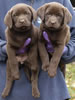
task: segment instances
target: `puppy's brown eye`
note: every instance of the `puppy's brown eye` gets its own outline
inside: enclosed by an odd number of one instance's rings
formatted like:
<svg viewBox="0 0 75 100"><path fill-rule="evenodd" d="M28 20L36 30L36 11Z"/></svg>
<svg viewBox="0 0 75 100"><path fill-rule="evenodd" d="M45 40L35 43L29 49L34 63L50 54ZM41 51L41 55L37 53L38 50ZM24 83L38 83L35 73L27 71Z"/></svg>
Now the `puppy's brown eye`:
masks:
<svg viewBox="0 0 75 100"><path fill-rule="evenodd" d="M62 17L62 15L58 15L61 17Z"/></svg>
<svg viewBox="0 0 75 100"><path fill-rule="evenodd" d="M26 14L26 12L22 13L25 14Z"/></svg>
<svg viewBox="0 0 75 100"><path fill-rule="evenodd" d="M17 16L16 12L14 15L13 13L13 16Z"/></svg>
<svg viewBox="0 0 75 100"><path fill-rule="evenodd" d="M49 13L49 12L45 14L47 15L52 15Z"/></svg>
<svg viewBox="0 0 75 100"><path fill-rule="evenodd" d="M61 17L63 17L62 14L56 14L56 16Z"/></svg>
<svg viewBox="0 0 75 100"><path fill-rule="evenodd" d="M49 14L45 16L50 17L53 16Z"/></svg>
<svg viewBox="0 0 75 100"><path fill-rule="evenodd" d="M29 15L29 12L24 12L25 15Z"/></svg>

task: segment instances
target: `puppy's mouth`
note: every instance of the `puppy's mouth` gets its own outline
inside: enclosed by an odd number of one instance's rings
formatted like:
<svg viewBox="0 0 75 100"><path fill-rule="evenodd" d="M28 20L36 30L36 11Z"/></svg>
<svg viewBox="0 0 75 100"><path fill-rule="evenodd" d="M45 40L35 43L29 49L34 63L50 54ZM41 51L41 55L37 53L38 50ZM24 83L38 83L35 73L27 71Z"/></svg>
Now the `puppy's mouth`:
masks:
<svg viewBox="0 0 75 100"><path fill-rule="evenodd" d="M20 25L15 25L16 28L23 29L30 27L30 25L22 24L18 24Z"/></svg>
<svg viewBox="0 0 75 100"><path fill-rule="evenodd" d="M55 30L59 28L51 27L47 27L51 30Z"/></svg>
<svg viewBox="0 0 75 100"><path fill-rule="evenodd" d="M55 31L59 29L59 27L48 26L46 25L45 27L50 30L54 30Z"/></svg>
<svg viewBox="0 0 75 100"><path fill-rule="evenodd" d="M27 25L20 26L16 26L14 25L13 27L15 31L18 31L23 32L31 29L31 26L25 26Z"/></svg>
<svg viewBox="0 0 75 100"><path fill-rule="evenodd" d="M21 26L19 27L15 27L18 29L24 29L22 30L29 28L31 26Z"/></svg>
<svg viewBox="0 0 75 100"><path fill-rule="evenodd" d="M22 22L18 21L20 22L15 22L13 23L13 27L18 30L22 30L21 31L30 29L31 25L31 23L27 22L29 23Z"/></svg>
<svg viewBox="0 0 75 100"><path fill-rule="evenodd" d="M55 32L59 31L63 28L61 27L55 28L57 27L51 27L45 26L46 29L50 31Z"/></svg>

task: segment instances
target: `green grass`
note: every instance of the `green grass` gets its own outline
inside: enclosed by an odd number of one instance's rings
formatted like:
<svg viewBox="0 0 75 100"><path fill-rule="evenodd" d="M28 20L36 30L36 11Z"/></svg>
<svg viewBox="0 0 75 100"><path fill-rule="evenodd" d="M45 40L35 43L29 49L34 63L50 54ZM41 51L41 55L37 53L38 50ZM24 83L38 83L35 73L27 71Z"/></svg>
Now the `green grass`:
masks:
<svg viewBox="0 0 75 100"><path fill-rule="evenodd" d="M66 81L69 92L71 96L71 99L69 100L75 100L75 64L68 64L66 70Z"/></svg>

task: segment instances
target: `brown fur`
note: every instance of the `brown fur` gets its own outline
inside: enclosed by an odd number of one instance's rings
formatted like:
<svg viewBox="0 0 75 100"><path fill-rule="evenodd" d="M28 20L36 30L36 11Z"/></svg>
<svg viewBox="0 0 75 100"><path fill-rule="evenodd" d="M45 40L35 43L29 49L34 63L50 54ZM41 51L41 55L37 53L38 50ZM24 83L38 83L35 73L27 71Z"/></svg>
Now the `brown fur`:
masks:
<svg viewBox="0 0 75 100"><path fill-rule="evenodd" d="M19 62L23 64L24 64L25 68L24 69L27 74L29 80L31 78L32 90L32 96L36 97L35 98L40 96L40 93L38 89L38 75L39 71L37 59L37 35L38 29L32 24L32 20L35 20L36 16L35 10L32 7L25 4L18 4L14 6L7 12L7 13L5 17L4 21L7 26L5 33L6 33L7 45L7 53L8 57L7 64L7 72L6 85L4 90L2 94L2 97L5 97L9 95L12 85L13 81L17 79L19 79L20 76L19 71ZM31 37L31 42L29 46L30 50L26 52L28 53L17 55L16 54L17 50L21 48L22 47L23 47L25 40L29 37ZM32 74L30 77L30 71Z"/></svg>
<svg viewBox="0 0 75 100"><path fill-rule="evenodd" d="M70 38L70 30L68 25L67 25L70 21L72 17L70 13L67 8L66 8L62 5L58 3L54 2L50 3L48 3L44 5L37 10L37 14L42 20L42 22L40 26L40 30L38 35L39 39L38 45L39 49L40 56L42 61L42 68L44 71L48 71L48 73L50 77L54 77L56 75L57 67L59 63L60 59L61 58L64 47L68 42ZM54 48L54 52L51 54L49 54L50 58L50 62L49 59L48 54L46 49L45 46L46 41L43 37L42 33L44 32L42 31L46 31L50 40L51 40L52 44Z"/></svg>

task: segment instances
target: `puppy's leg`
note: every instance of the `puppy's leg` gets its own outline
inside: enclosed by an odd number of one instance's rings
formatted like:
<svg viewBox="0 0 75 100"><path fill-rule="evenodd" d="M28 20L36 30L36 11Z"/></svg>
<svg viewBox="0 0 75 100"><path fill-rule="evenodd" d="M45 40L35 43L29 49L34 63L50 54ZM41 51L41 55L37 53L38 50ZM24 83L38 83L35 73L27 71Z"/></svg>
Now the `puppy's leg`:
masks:
<svg viewBox="0 0 75 100"><path fill-rule="evenodd" d="M63 74L63 75L65 79L66 69L66 64L65 64L60 60L59 66L60 66L61 71Z"/></svg>
<svg viewBox="0 0 75 100"><path fill-rule="evenodd" d="M34 44L32 48L31 48L29 53L28 55L29 59L28 57L29 67L30 68L32 73L31 72L32 75L31 76L32 90L32 96L34 96L36 98L40 97L40 93L38 89L38 80L39 68L38 64L37 55L38 54L37 51L37 44L38 43Z"/></svg>
<svg viewBox="0 0 75 100"><path fill-rule="evenodd" d="M16 57L15 51L8 43L7 45L7 50L8 58L10 66L9 66L11 70L12 78L13 76L14 80L19 79L20 76L19 71L18 63Z"/></svg>
<svg viewBox="0 0 75 100"><path fill-rule="evenodd" d="M9 95L10 91L12 87L13 79L11 75L11 71L9 66L9 62L7 60L7 70L6 74L7 72L6 76L7 74L6 79L6 84L4 89L2 93L2 97L4 98Z"/></svg>
<svg viewBox="0 0 75 100"><path fill-rule="evenodd" d="M31 81L32 85L32 96L34 96L36 98L40 97L40 93L38 87L38 75L39 71L37 69L36 71L32 71Z"/></svg>
<svg viewBox="0 0 75 100"><path fill-rule="evenodd" d="M51 59L48 71L48 75L51 77L54 77L56 74L57 68L62 54L64 48L64 44L61 44L63 45L59 45L58 47L55 47L55 50Z"/></svg>
<svg viewBox="0 0 75 100"><path fill-rule="evenodd" d="M31 82L31 72L29 68L27 68L29 67L24 64L24 71L29 81Z"/></svg>
<svg viewBox="0 0 75 100"><path fill-rule="evenodd" d="M41 60L42 60L42 69L45 71L47 71L49 66L49 57L46 49L44 43L40 42L38 42L39 51Z"/></svg>

